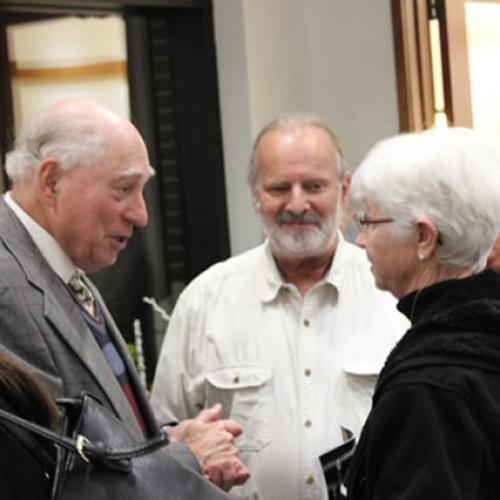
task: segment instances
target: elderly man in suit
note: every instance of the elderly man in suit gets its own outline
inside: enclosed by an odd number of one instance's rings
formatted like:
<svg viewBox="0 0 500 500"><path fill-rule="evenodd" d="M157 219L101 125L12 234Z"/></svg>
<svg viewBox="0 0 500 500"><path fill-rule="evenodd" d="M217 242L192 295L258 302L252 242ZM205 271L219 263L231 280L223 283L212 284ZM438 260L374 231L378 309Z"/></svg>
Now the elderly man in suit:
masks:
<svg viewBox="0 0 500 500"><path fill-rule="evenodd" d="M15 149L8 154L6 164L7 173L12 182L12 188L0 201L0 347L13 355L52 390L54 396L74 396L85 390L96 396L120 418L133 432L151 435L157 431L157 424L145 393L139 382L125 344L99 293L84 274L112 264L133 234L134 227L145 226L148 217L142 190L154 172L150 165L144 142L132 124L96 102L77 99L67 99L52 106L19 135ZM233 438L242 431L234 421L219 419L221 406L215 406L196 417L168 430L171 443L167 448L172 459L172 481L177 467L190 467L203 473L224 490L247 479L248 473L239 460ZM224 494L193 471L193 481L197 481L201 498L220 498Z"/></svg>

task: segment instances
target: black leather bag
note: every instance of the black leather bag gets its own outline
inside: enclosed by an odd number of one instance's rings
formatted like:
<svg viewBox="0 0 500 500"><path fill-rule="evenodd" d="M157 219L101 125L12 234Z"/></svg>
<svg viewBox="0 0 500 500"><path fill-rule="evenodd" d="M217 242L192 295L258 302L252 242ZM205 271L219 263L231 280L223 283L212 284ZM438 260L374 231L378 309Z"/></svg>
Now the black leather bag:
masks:
<svg viewBox="0 0 500 500"><path fill-rule="evenodd" d="M169 442L165 433L159 433L156 437L144 442L133 436L118 418L91 395L85 393L79 398L57 400L64 409L61 432L57 433L0 409L0 419L5 420L55 444L58 450L58 455L52 491L51 500L156 500L163 499L180 500L209 498L214 499L223 499L228 498L223 492L214 487L199 474L179 463L162 449Z"/></svg>

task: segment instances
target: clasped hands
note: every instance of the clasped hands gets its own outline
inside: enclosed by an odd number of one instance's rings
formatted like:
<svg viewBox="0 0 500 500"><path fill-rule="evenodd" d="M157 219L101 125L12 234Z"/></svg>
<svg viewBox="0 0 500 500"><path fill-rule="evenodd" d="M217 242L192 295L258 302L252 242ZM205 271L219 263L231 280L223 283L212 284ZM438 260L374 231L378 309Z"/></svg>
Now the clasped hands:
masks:
<svg viewBox="0 0 500 500"><path fill-rule="evenodd" d="M171 442L183 442L188 446L199 462L204 476L223 490L228 491L232 486L243 484L249 477L249 471L242 463L239 457L239 452L233 440L242 433L241 427L234 420L221 420L222 405L218 403L211 407L201 411L196 418L185 420L174 427L170 427L167 431Z"/></svg>

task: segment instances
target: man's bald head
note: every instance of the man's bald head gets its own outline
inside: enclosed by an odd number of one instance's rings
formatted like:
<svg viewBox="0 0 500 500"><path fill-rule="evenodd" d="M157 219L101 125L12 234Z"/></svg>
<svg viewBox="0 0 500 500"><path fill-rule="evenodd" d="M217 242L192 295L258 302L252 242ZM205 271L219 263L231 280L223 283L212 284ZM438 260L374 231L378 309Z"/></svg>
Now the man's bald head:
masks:
<svg viewBox="0 0 500 500"><path fill-rule="evenodd" d="M8 153L6 161L6 170L9 177L14 183L32 178L42 160L52 157L57 158L62 169L68 169L78 165L90 165L107 154L109 148L117 134L124 135L139 134L132 124L125 118L117 114L98 102L88 99L71 98L59 101L40 114L22 129L16 141L14 149Z"/></svg>

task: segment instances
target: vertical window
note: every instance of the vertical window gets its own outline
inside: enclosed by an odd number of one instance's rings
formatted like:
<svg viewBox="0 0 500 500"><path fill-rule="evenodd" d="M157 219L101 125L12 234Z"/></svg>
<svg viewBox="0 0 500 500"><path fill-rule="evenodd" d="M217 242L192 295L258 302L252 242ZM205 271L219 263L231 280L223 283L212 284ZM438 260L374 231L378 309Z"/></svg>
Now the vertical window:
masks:
<svg viewBox="0 0 500 500"><path fill-rule="evenodd" d="M398 79L398 96L400 112L400 129L404 131L417 130L441 125L472 126L471 100L464 0L392 0L393 27L396 68Z"/></svg>
<svg viewBox="0 0 500 500"><path fill-rule="evenodd" d="M500 55L500 0L392 0L395 57L397 69L400 118L400 128L403 132L443 125L473 127L481 132L500 154L500 71L498 63Z"/></svg>

